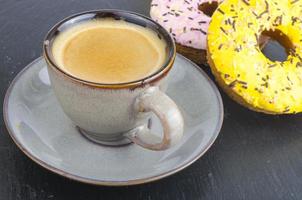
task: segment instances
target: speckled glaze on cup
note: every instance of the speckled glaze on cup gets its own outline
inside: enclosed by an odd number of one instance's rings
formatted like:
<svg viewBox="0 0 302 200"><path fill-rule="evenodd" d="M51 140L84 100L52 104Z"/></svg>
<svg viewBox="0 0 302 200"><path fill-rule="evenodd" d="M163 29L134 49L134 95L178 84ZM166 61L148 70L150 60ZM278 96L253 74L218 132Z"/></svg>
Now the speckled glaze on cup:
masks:
<svg viewBox="0 0 302 200"><path fill-rule="evenodd" d="M93 141L108 145L121 145L133 142L146 148L153 150L164 150L177 143L182 137L184 124L182 116L177 106L163 91L166 77L173 65L176 56L175 45L172 39L165 29L155 22L141 15L125 11L115 10L100 10L86 12L74 15L67 18L55 25L46 36L43 47L44 57L47 63L51 84L58 99L65 113L79 128L80 132ZM166 52L167 56L165 63L158 71L151 75L142 79L131 82L115 84L102 84L80 79L69 74L57 66L52 55L52 43L58 34L73 25L98 18L106 18L108 17L132 23L148 28L156 32L159 38L165 40L167 44ZM150 112L155 113L161 121L163 129L163 137L162 139L155 136L146 125Z"/></svg>

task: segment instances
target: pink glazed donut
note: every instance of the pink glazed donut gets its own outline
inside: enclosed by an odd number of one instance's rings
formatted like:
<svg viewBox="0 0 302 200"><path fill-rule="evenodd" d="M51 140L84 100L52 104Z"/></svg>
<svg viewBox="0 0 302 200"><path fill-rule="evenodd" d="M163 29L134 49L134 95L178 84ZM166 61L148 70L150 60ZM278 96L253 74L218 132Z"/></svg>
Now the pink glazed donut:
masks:
<svg viewBox="0 0 302 200"><path fill-rule="evenodd" d="M152 19L159 23L167 30L168 30L175 40L178 52L189 58L195 62L199 64L206 64L206 44L207 32L209 24L211 20L211 16L218 6L223 0L152 0L150 14Z"/></svg>

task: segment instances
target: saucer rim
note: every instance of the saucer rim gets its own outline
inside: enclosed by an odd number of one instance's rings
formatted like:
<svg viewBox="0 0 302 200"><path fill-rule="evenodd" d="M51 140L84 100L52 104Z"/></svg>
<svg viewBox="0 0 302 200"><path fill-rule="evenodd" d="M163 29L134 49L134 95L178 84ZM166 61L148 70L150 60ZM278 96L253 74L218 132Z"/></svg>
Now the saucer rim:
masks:
<svg viewBox="0 0 302 200"><path fill-rule="evenodd" d="M222 98L220 93L218 89L213 80L211 80L207 74L196 64L187 58L177 53L175 57L180 57L188 62L200 72L208 81L211 87L214 91L218 100L219 114L219 120L215 128L215 130L208 144L204 150L200 151L197 155L187 162L184 163L180 166L174 169L172 169L154 176L152 176L145 178L135 179L123 181L108 181L99 179L95 179L84 177L67 172L52 166L33 155L21 144L15 136L14 130L10 125L8 114L8 105L10 96L13 89L15 85L19 80L22 75L31 67L37 63L44 59L42 55L25 66L16 76L10 84L6 92L3 105L3 116L5 125L10 136L19 149L29 158L39 165L53 173L57 174L72 180L84 183L93 185L106 186L126 186L143 184L155 181L172 175L184 169L189 166L204 155L206 153L216 140L219 134L222 127L224 115L224 110Z"/></svg>

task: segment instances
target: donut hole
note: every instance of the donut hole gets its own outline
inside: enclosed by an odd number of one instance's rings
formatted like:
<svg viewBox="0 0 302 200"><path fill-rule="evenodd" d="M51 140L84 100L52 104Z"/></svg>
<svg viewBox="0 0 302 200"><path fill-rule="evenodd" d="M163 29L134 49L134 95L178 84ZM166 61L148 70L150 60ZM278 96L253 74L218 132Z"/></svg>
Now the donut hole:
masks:
<svg viewBox="0 0 302 200"><path fill-rule="evenodd" d="M275 61L283 62L287 60L289 53L294 47L290 39L283 33L279 30L266 30L268 31L263 31L259 38L261 39L257 42L259 43L263 43L262 49L261 50L264 55L269 59L274 62ZM268 42L263 42L264 40Z"/></svg>
<svg viewBox="0 0 302 200"><path fill-rule="evenodd" d="M199 5L198 9L203 12L203 13L209 17L212 17L213 14L218 7L218 5L219 5L217 1L213 1L211 2L206 2Z"/></svg>

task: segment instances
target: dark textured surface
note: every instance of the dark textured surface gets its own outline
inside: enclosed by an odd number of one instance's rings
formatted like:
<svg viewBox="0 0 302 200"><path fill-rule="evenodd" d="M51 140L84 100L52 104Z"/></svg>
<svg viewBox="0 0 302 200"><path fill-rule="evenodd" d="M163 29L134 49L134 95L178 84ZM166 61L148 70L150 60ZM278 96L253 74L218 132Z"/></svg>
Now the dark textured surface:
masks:
<svg viewBox="0 0 302 200"><path fill-rule="evenodd" d="M33 200L56 199L62 200L73 199L143 199L152 200L171 199L175 200L192 199L226 199L230 200L241 199L270 199L275 200L302 199L302 115L288 116L269 116L252 112L238 105L223 94L225 109L225 121L220 135L212 148L200 159L188 168L177 174L162 180L153 183L137 186L113 188L92 186L72 181L49 172L28 159L16 146L9 137L1 114L0 143L0 200L8 200L29 199ZM149 7L149 1L143 0L91 0L87 1L79 0L0 0L0 89L1 103L3 103L4 94L10 82L23 67L41 54L41 43L44 36L53 24L64 17L77 12L91 9L110 8L116 8L134 11L147 14Z"/></svg>

